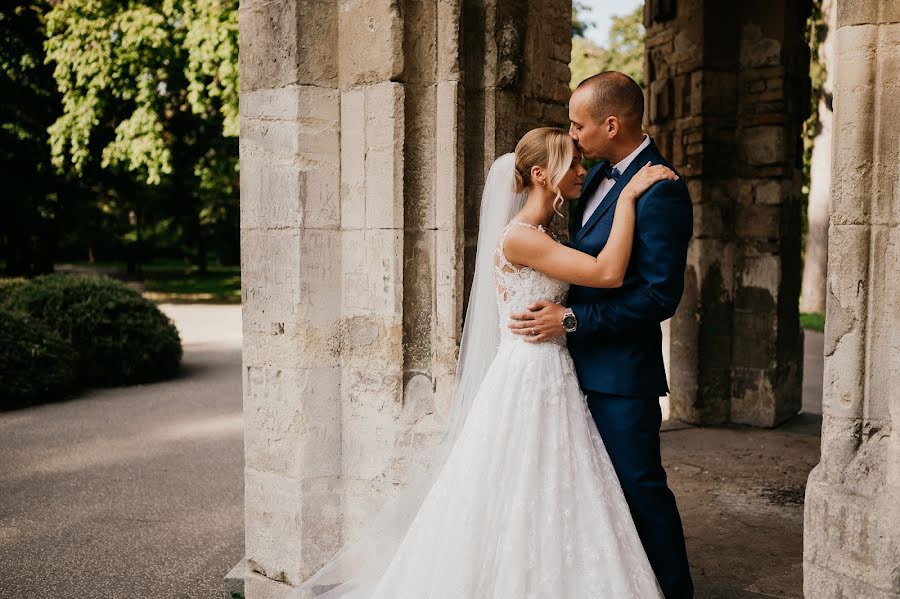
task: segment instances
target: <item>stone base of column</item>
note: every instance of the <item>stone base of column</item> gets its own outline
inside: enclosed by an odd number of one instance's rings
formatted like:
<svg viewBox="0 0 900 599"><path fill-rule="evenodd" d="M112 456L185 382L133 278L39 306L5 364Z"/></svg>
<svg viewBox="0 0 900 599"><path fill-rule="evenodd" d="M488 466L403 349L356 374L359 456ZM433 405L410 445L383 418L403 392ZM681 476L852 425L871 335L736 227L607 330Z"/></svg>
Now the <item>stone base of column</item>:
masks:
<svg viewBox="0 0 900 599"><path fill-rule="evenodd" d="M225 576L223 582L223 595L224 599L236 599L245 597L245 578L250 572L246 559L242 558Z"/></svg>
<svg viewBox="0 0 900 599"><path fill-rule="evenodd" d="M806 491L804 524L804 597L819 599L841 599L851 597L875 599L900 599L900 578L897 567L897 551L900 544L900 534L890 521L892 508L879 499L858 494L840 485L824 480L821 464L811 474ZM886 490L877 495L883 497Z"/></svg>

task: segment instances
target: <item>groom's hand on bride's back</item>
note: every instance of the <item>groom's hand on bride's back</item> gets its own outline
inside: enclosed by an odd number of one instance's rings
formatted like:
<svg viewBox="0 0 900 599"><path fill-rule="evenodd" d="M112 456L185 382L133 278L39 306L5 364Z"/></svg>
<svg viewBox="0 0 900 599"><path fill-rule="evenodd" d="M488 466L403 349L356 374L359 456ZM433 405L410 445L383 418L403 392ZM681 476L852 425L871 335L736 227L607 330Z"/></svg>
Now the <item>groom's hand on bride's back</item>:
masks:
<svg viewBox="0 0 900 599"><path fill-rule="evenodd" d="M562 322L565 311L565 306L544 300L531 303L525 312L513 313L508 324L509 329L515 334L523 336L526 342L537 343L565 334Z"/></svg>

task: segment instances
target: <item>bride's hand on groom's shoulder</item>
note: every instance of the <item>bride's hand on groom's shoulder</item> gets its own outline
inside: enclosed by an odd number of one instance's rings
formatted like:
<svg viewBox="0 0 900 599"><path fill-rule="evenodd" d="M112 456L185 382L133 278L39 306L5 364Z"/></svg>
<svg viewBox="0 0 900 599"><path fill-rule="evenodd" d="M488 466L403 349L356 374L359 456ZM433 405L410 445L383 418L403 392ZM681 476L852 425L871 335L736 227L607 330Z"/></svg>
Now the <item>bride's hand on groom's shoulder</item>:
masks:
<svg viewBox="0 0 900 599"><path fill-rule="evenodd" d="M630 180L622 191L620 197L625 197L636 200L651 187L658 182L666 179L675 181L679 178L673 170L663 165L653 165L648 161Z"/></svg>
<svg viewBox="0 0 900 599"><path fill-rule="evenodd" d="M531 303L525 312L511 314L511 320L508 324L509 329L515 334L523 336L525 341L531 343L538 343L565 334L562 323L566 307L544 300Z"/></svg>

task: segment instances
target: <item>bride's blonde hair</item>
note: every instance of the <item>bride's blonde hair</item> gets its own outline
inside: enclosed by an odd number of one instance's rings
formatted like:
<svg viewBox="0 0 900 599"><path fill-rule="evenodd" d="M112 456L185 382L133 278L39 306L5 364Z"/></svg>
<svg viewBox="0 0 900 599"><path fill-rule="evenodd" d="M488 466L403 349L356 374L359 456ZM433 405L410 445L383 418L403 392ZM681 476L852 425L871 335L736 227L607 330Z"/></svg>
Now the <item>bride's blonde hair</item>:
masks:
<svg viewBox="0 0 900 599"><path fill-rule="evenodd" d="M540 127L527 132L520 140L515 149L515 192L521 192L532 186L531 168L535 166L546 168L550 190L556 193L553 205L557 214L564 200L558 185L570 167L574 156L574 144L567 131L551 127Z"/></svg>

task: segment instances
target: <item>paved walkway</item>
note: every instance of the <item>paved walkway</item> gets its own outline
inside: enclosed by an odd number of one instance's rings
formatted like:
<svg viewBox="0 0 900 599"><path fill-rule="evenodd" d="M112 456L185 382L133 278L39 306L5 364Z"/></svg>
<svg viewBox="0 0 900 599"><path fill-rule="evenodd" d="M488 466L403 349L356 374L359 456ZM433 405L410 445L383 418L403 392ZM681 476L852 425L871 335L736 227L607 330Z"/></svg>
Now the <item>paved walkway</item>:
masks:
<svg viewBox="0 0 900 599"><path fill-rule="evenodd" d="M91 391L73 401L0 414L0 595L5 599L78 599L221 598L222 576L243 556L243 476L240 347L240 306L163 305L163 309L175 318L185 345L183 375L165 383Z"/></svg>
<svg viewBox="0 0 900 599"><path fill-rule="evenodd" d="M807 475L819 459L820 446L823 344L823 334L806 331L804 369L803 412L783 426L773 430L752 429L747 427L717 428L685 428L670 430L662 435L663 458L683 519L689 558L696 587L696 599L802 598L802 548L803 504Z"/></svg>
<svg viewBox="0 0 900 599"><path fill-rule="evenodd" d="M75 400L0 415L0 597L21 599L146 598L208 599L221 597L222 578L243 555L243 480L240 357L240 306L162 305L177 323L185 345L184 372L178 379L158 384L92 391ZM803 414L779 430L671 428L663 434L664 459L682 511L698 599L778 597L786 599L802 597L802 501L806 475L818 459L822 370L822 336L808 332Z"/></svg>

